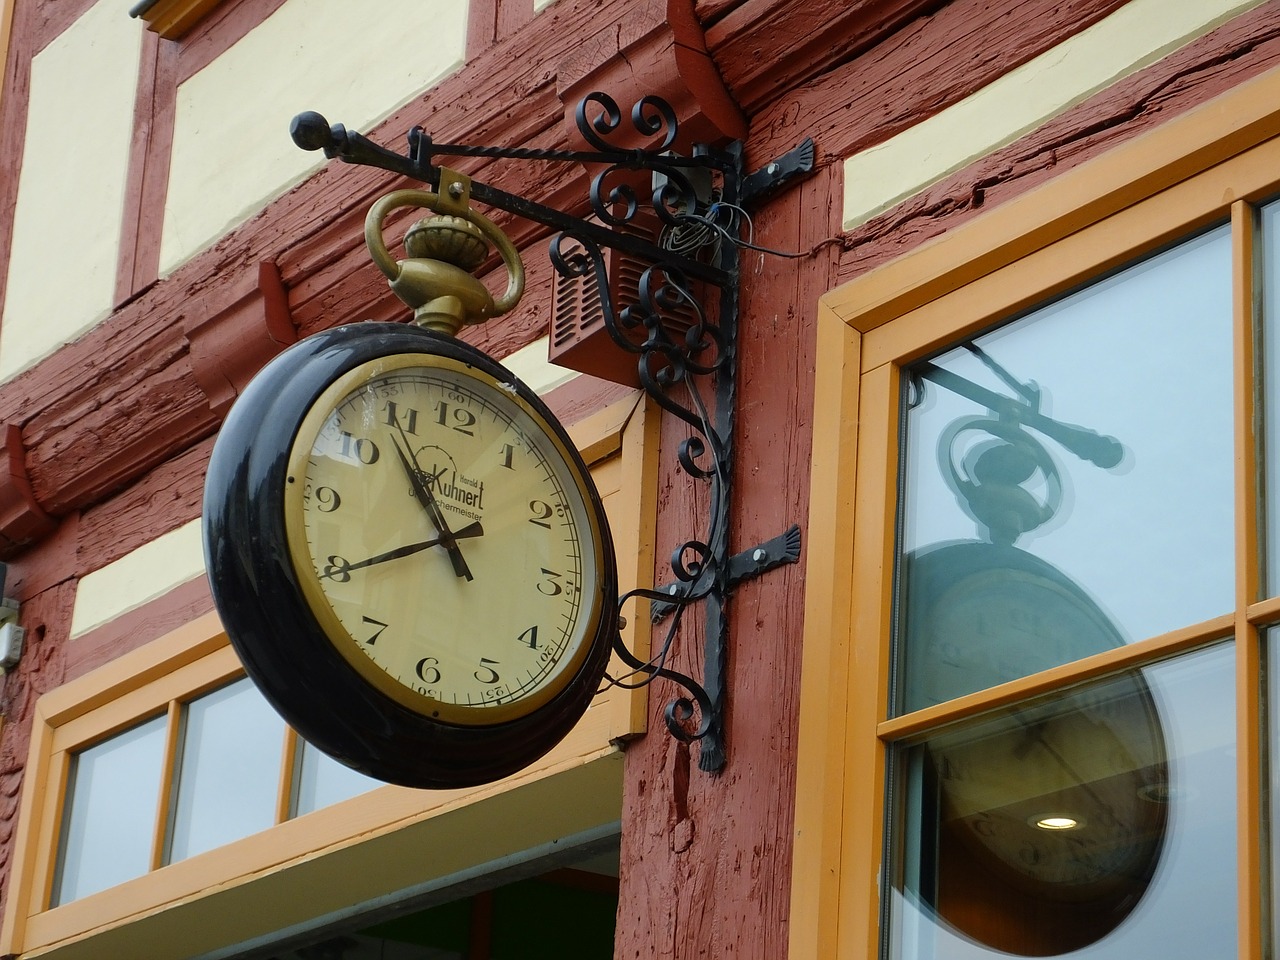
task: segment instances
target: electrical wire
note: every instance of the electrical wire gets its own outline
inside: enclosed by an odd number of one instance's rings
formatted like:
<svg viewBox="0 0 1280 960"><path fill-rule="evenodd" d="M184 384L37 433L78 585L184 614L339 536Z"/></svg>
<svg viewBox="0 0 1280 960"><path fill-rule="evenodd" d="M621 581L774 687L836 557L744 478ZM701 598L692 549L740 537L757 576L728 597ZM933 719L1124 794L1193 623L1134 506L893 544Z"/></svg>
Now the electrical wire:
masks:
<svg viewBox="0 0 1280 960"><path fill-rule="evenodd" d="M660 242L663 248L683 256L692 257L705 248L709 249L712 260L718 255L721 241L727 241L740 248L790 259L813 257L824 246L840 242L838 238L828 238L807 251L786 251L754 244L754 226L749 214L741 206L720 200L712 201L705 215L687 213L676 215L677 223L664 229ZM741 239L734 234L739 218L747 225L747 239ZM729 211L728 227L718 222L721 211Z"/></svg>

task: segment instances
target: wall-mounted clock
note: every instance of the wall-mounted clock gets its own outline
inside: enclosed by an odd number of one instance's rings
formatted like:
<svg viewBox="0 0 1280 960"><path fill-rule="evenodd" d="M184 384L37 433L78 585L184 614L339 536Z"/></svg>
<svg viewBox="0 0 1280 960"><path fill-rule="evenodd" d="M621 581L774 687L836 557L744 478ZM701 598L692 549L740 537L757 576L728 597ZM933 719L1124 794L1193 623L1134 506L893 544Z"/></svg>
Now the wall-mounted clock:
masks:
<svg viewBox="0 0 1280 960"><path fill-rule="evenodd" d="M1166 799L1171 774L1164 731L1154 695L1140 671L1130 671L1046 702L1002 709L976 723L936 733L924 743L919 803L931 811L933 849L923 856L922 893L943 921L972 939L1010 953L1035 957L1082 948L1113 931L1137 905L1153 879L1165 845L1170 813ZM978 541L936 544L904 557L902 712L925 708L1123 645L1124 639L1106 614L1074 580L1047 562L1014 546Z"/></svg>
<svg viewBox="0 0 1280 960"><path fill-rule="evenodd" d="M376 778L415 787L459 787L495 780L523 768L558 743L584 713L602 678L616 630L617 576L607 520L587 469L555 417L528 387L490 358L454 338L411 326L366 323L332 329L296 344L263 369L235 405L216 443L207 478L204 515L207 561L216 605L246 669L270 701L306 739L338 759Z"/></svg>

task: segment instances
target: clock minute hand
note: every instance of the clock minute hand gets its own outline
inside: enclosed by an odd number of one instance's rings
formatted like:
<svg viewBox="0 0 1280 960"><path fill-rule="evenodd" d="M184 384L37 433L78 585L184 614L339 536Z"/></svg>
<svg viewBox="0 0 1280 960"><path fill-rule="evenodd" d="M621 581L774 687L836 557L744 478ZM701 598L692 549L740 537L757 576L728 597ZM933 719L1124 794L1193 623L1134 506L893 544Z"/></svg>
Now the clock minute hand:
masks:
<svg viewBox="0 0 1280 960"><path fill-rule="evenodd" d="M474 578L458 546L455 535L450 529L428 483L424 482L422 474L415 461L411 462L412 447L407 455L398 440L393 434L393 441L399 458L408 476L416 499L423 505L440 536L440 543L445 546L456 575L470 581Z"/></svg>
<svg viewBox="0 0 1280 960"><path fill-rule="evenodd" d="M417 553L443 543L442 539L438 537L402 546L359 561L347 564L339 569L344 573ZM483 531L481 524L477 521L453 533L454 540L483 536Z"/></svg>

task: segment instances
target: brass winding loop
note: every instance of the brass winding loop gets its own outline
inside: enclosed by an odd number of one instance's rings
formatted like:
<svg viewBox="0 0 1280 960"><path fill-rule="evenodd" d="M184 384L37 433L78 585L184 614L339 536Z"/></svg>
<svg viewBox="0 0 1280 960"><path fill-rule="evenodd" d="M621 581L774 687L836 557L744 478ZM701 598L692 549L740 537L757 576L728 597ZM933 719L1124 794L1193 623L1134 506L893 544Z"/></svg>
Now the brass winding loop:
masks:
<svg viewBox="0 0 1280 960"><path fill-rule="evenodd" d="M497 249L507 269L509 282L504 293L483 306L479 311L482 315L469 315L464 322L475 323L506 313L518 303L524 291L525 273L519 252L503 232L492 221L469 206L435 192L415 189L401 189L383 196L371 206L365 222L365 239L372 259L400 296L416 310L422 304L409 302L399 287L405 281L406 265L414 261L397 261L389 251L383 237L383 226L390 213L402 207L416 207L447 215L457 216L473 224Z"/></svg>
<svg viewBox="0 0 1280 960"><path fill-rule="evenodd" d="M1018 421L974 415L957 418L940 434L938 442L938 456L944 479L966 513L986 527L992 542L1012 545L1023 535L1045 524L1056 515L1064 500L1063 481L1055 463L1045 447L1026 432ZM988 435L992 440L974 445L966 455L961 451L958 441L962 434L970 431ZM1023 487L1037 472L1041 475L1044 489L1039 497Z"/></svg>

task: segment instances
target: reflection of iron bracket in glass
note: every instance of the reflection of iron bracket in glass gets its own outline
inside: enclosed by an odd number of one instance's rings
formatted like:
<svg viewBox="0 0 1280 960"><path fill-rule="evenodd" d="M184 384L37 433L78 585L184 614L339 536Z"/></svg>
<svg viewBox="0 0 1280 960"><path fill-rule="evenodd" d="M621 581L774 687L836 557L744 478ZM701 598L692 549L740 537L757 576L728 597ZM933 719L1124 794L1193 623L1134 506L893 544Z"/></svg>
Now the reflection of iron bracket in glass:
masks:
<svg viewBox="0 0 1280 960"><path fill-rule="evenodd" d="M1017 394L1017 398L1006 397L931 363L920 364L913 373L987 408L992 417L963 417L952 423L939 439L939 457L947 482L972 517L985 527L992 542L1012 545L1022 535L1051 520L1061 503L1062 487L1058 470L1044 445L1027 432L1028 428L1054 441L1078 457L1105 469L1113 468L1123 460L1124 448L1120 441L1087 428L1053 419L1040 412L1040 392L1036 384L1020 382L976 345L966 344L966 348ZM965 432L983 432L992 439L979 443L958 458L958 441ZM1040 499L1023 487L1039 472L1046 491Z"/></svg>

